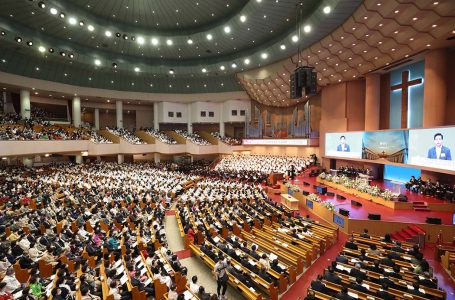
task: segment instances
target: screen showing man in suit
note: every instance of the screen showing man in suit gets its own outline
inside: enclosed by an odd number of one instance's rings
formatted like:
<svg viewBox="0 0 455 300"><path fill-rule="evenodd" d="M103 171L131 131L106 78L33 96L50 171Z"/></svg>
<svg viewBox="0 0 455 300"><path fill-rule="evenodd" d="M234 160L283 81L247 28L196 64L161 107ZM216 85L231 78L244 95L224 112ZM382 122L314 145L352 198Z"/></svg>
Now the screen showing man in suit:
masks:
<svg viewBox="0 0 455 300"><path fill-rule="evenodd" d="M434 140L435 146L430 148L428 151L428 156L426 157L430 159L447 160L451 160L451 156L450 149L444 146L443 145L443 135L440 133L436 133L434 136Z"/></svg>
<svg viewBox="0 0 455 300"><path fill-rule="evenodd" d="M346 142L346 138L343 134L340 138L340 143L337 147L337 151L342 152L350 152L350 148L349 146Z"/></svg>
<svg viewBox="0 0 455 300"><path fill-rule="evenodd" d="M455 136L455 127L441 127L439 128L417 129L409 130L409 158L408 163L414 165L450 170L455 170L455 161L452 160L451 153L451 149L455 149L455 139L450 138ZM428 143L432 141L431 145Z"/></svg>

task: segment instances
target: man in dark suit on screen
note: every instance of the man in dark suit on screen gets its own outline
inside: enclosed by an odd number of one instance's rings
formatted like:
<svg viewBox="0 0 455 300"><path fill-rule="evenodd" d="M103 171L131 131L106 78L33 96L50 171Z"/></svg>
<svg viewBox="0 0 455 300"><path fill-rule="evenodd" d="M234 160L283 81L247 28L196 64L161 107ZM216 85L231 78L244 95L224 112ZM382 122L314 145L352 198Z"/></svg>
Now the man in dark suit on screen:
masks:
<svg viewBox="0 0 455 300"><path fill-rule="evenodd" d="M443 143L443 135L440 133L436 133L434 136L434 140L435 146L429 149L428 152L427 158L431 159L446 160L451 160L451 154L450 149L442 145Z"/></svg>
<svg viewBox="0 0 455 300"><path fill-rule="evenodd" d="M340 139L340 143L337 147L337 151L342 152L350 152L350 147L347 143L346 145L346 138L345 136L341 136Z"/></svg>

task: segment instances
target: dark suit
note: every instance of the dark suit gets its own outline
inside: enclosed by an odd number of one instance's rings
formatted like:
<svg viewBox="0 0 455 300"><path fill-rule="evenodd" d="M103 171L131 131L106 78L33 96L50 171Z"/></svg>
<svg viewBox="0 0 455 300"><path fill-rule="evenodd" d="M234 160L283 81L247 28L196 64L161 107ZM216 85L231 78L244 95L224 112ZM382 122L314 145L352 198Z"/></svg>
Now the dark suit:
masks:
<svg viewBox="0 0 455 300"><path fill-rule="evenodd" d="M323 293L325 293L327 292L327 288L325 286L321 281L317 280L313 280L311 283L311 288L316 291Z"/></svg>
<svg viewBox="0 0 455 300"><path fill-rule="evenodd" d="M342 300L348 300L355 299L347 294L345 294L341 292L340 292L336 294L336 298Z"/></svg>
<svg viewBox="0 0 455 300"><path fill-rule="evenodd" d="M345 245L346 248L354 250L358 250L358 246L353 242L347 241Z"/></svg>
<svg viewBox="0 0 455 300"><path fill-rule="evenodd" d="M350 146L347 144L344 145L344 149L343 147L340 143L337 147L337 151L342 152L350 152Z"/></svg>
<svg viewBox="0 0 455 300"><path fill-rule="evenodd" d="M368 293L368 289L365 287L359 284L355 283L351 285L351 288L357 291L365 293Z"/></svg>
<svg viewBox="0 0 455 300"><path fill-rule="evenodd" d="M390 294L386 291L378 291L376 294L376 296L382 299L387 300L394 300L395 298L394 296Z"/></svg>
<svg viewBox="0 0 455 300"><path fill-rule="evenodd" d="M366 274L359 270L354 268L351 269L349 274L354 277L357 278L367 279L366 278Z"/></svg>
<svg viewBox="0 0 455 300"><path fill-rule="evenodd" d="M346 264L349 262L348 258L344 257L346 256L338 255L336 258L336 262L338 262Z"/></svg>
<svg viewBox="0 0 455 300"><path fill-rule="evenodd" d="M450 149L444 146L441 147L440 157L438 158L437 156L436 147L433 147L428 150L428 153L427 158L432 159L447 160L451 160L451 154Z"/></svg>
<svg viewBox="0 0 455 300"><path fill-rule="evenodd" d="M325 279L330 282L337 284L341 284L341 278L337 275L333 273L327 272L326 272L324 276Z"/></svg>

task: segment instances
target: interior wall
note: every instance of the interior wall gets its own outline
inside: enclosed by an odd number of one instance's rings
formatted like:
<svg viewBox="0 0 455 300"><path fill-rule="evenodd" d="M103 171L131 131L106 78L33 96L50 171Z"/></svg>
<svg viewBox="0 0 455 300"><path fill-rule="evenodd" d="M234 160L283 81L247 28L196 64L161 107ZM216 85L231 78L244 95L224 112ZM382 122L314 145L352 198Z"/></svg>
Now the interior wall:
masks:
<svg viewBox="0 0 455 300"><path fill-rule="evenodd" d="M347 81L346 98L346 116L348 120L347 127L347 131L358 131L364 130L365 126L365 100L366 84L365 80Z"/></svg>
<svg viewBox="0 0 455 300"><path fill-rule="evenodd" d="M390 127L390 74L388 73L380 76L380 129L389 129Z"/></svg>
<svg viewBox="0 0 455 300"><path fill-rule="evenodd" d="M298 156L307 157L312 154L316 154L320 159L319 151L319 147L307 147L287 146L289 147L283 146L249 146L248 149L251 150L250 154L267 155L277 155Z"/></svg>
<svg viewBox="0 0 455 300"><path fill-rule="evenodd" d="M455 90L453 87L455 75L455 49L448 49L448 56L447 81L448 85L447 94L447 98L445 116L445 125L455 125Z"/></svg>
<svg viewBox="0 0 455 300"><path fill-rule="evenodd" d="M153 110L136 110L136 128L147 127L153 127Z"/></svg>
<svg viewBox="0 0 455 300"><path fill-rule="evenodd" d="M321 93L318 93L318 94L310 98L310 125L311 131L313 134L312 138L313 137L319 136L320 130L321 110Z"/></svg>

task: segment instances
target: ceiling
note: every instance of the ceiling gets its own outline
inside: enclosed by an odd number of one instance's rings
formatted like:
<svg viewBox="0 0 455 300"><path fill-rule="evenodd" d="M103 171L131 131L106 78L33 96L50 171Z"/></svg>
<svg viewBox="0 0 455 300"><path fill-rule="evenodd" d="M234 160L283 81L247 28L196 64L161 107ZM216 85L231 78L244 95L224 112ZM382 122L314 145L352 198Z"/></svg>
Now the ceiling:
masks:
<svg viewBox="0 0 455 300"><path fill-rule="evenodd" d="M296 53L300 49L309 47L339 27L361 4L362 0L75 0L68 1L46 0L1 0L0 8L0 71L35 78L79 86L124 91L134 91L152 93L210 93L240 91L244 87L234 74L280 61Z"/></svg>
<svg viewBox="0 0 455 300"><path fill-rule="evenodd" d="M405 1L401 0L365 0L345 23L322 39L300 52L300 56L294 55L281 61L259 68L238 73L237 77L251 98L263 104L271 106L291 106L306 99L290 99L289 90L289 81L290 75L298 65L306 65L314 67L318 77L318 85L323 86L344 81L359 79L370 73L381 73L389 71L393 66L423 59L425 53L433 49L446 47L455 48L455 1L451 0L440 1L428 0Z"/></svg>

